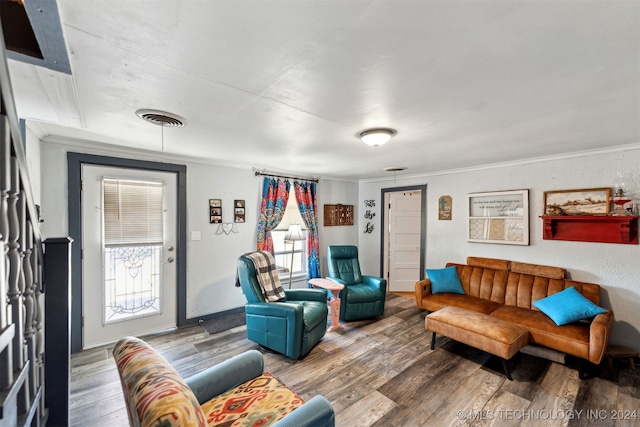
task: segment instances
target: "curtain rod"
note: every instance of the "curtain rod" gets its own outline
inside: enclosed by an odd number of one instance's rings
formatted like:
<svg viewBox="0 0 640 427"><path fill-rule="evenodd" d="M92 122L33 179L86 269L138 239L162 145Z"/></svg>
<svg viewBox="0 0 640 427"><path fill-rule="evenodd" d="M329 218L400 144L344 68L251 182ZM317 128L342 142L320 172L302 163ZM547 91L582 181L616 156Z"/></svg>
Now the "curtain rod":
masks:
<svg viewBox="0 0 640 427"><path fill-rule="evenodd" d="M319 180L315 178L309 178L290 176L283 175L270 173L266 172L255 171L255 176L264 176L276 178L294 179L303 181L307 181L311 182L318 183Z"/></svg>

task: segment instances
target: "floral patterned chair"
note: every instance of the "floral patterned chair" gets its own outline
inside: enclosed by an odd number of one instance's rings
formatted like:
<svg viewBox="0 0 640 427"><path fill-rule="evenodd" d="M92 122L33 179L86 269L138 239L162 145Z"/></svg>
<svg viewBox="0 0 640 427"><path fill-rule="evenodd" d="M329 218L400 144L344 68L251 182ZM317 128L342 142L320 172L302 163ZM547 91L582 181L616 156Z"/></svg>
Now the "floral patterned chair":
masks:
<svg viewBox="0 0 640 427"><path fill-rule="evenodd" d="M322 395L315 396L305 403L302 399L271 374L263 372L264 363L262 354L255 350L248 351L185 379L157 352L145 342L135 337L126 337L117 342L113 350L113 355L119 372L131 426L226 426L275 426L279 427L320 426L335 426L335 415L331 405Z"/></svg>

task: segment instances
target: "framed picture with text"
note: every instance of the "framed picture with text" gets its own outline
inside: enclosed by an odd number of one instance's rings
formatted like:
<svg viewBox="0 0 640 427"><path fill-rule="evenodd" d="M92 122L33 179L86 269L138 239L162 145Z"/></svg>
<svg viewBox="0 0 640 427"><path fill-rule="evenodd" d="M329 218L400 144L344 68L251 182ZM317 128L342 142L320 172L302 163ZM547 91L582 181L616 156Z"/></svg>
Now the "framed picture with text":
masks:
<svg viewBox="0 0 640 427"><path fill-rule="evenodd" d="M468 207L469 211L468 222L468 242L474 242L519 245L529 245L529 209L528 190L514 190L510 191L504 191L468 194Z"/></svg>

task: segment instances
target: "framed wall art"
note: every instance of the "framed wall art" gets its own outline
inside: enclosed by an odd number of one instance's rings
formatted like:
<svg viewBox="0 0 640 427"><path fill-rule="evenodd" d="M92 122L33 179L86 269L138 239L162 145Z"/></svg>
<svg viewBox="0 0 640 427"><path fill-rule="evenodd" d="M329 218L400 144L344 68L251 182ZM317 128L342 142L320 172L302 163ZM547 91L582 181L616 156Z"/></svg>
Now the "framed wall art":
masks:
<svg viewBox="0 0 640 427"><path fill-rule="evenodd" d="M221 199L209 199L209 209L210 223L222 223L222 210Z"/></svg>
<svg viewBox="0 0 640 427"><path fill-rule="evenodd" d="M591 189L561 190L557 191L544 191L544 198L543 215L608 215L610 210L610 202L609 204L611 188L593 188Z"/></svg>
<svg viewBox="0 0 640 427"><path fill-rule="evenodd" d="M244 223L245 221L245 200L234 200L234 222L239 223Z"/></svg>
<svg viewBox="0 0 640 427"><path fill-rule="evenodd" d="M469 211L468 224L468 242L475 242L520 245L529 245L529 209L528 190L515 190L511 191L505 191L468 194L468 207Z"/></svg>
<svg viewBox="0 0 640 427"><path fill-rule="evenodd" d="M440 197L438 201L438 220L452 220L452 200L451 196L446 195Z"/></svg>

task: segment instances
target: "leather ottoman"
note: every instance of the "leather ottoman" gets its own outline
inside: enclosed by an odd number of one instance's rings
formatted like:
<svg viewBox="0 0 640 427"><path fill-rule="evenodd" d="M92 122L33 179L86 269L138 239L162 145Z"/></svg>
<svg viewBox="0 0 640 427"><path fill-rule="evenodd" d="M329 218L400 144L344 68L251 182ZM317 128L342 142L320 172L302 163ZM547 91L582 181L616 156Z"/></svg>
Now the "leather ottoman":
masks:
<svg viewBox="0 0 640 427"><path fill-rule="evenodd" d="M508 360L529 342L529 333L527 329L509 322L498 319L485 314L453 306L449 306L431 313L425 317L425 329L432 332L431 349L434 350L436 334L440 334L460 342L487 352L501 358L507 379L512 380Z"/></svg>

